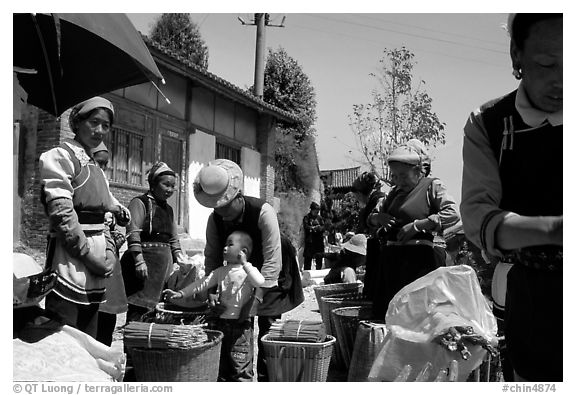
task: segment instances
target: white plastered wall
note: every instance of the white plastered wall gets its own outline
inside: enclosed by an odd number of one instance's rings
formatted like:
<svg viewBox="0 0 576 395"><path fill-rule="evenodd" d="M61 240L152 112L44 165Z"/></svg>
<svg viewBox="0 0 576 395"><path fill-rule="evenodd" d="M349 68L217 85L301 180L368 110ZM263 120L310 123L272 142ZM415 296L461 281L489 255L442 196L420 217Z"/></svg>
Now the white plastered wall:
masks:
<svg viewBox="0 0 576 395"><path fill-rule="evenodd" d="M247 196L260 197L260 185L261 163L261 157L260 153L249 148L243 147L241 150L241 165L244 175L244 194Z"/></svg>
<svg viewBox="0 0 576 395"><path fill-rule="evenodd" d="M214 136L204 132L197 130L190 135L189 146L189 154L190 162L188 166L188 193L189 211L188 222L189 235L192 239L205 240L205 231L208 218L213 210L200 205L194 197L193 182L201 168L209 162L215 159L215 148L216 140ZM248 196L260 197L260 166L261 157L260 153L244 146L241 150L241 165L244 175L244 194Z"/></svg>
<svg viewBox="0 0 576 395"><path fill-rule="evenodd" d="M194 196L193 186L193 182L201 168L209 162L215 159L215 147L216 141L214 136L197 130L190 135L189 146L189 157L190 159L188 167L188 200L189 204L188 211L188 226L189 234L192 239L198 239L205 240L205 233L207 221L212 209L204 207L198 203Z"/></svg>

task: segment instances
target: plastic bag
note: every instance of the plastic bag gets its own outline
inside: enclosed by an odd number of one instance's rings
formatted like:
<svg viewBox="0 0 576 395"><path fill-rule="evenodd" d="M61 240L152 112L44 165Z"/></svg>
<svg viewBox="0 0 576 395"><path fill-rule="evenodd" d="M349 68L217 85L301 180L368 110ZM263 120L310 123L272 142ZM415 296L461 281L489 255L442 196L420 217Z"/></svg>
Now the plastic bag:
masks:
<svg viewBox="0 0 576 395"><path fill-rule="evenodd" d="M373 365L369 375L370 381L393 381L405 365L412 365L412 372L419 372L428 361L432 363L431 377L435 377L439 370L447 366L451 360L457 359L459 363L458 381L465 381L469 374L481 364L486 352L480 345L468 346L471 356L464 361L458 351L452 352L432 341L438 336L444 333L452 326L472 326L475 333L481 335L492 344L497 345L497 327L496 320L486 299L482 293L475 271L466 265L438 268L401 289L390 302L386 316L386 322L388 333L384 341L384 345Z"/></svg>

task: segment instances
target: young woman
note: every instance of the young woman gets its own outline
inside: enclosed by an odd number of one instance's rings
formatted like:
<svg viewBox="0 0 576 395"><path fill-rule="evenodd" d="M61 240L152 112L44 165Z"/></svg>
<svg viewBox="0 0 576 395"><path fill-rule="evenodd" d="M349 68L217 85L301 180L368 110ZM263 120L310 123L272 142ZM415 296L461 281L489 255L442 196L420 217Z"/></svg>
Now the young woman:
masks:
<svg viewBox="0 0 576 395"><path fill-rule="evenodd" d="M70 325L96 338L98 310L99 304L105 300L105 277L111 274L115 260L114 245L104 225L104 216L106 212L117 212L121 209L111 195L104 174L92 157L91 150L101 143L104 135L109 132L114 118L114 108L108 100L101 97L95 97L75 106L70 113L69 124L75 135L74 140L65 140L61 145L42 154L39 160L39 168L42 187L42 198L50 223L50 231L47 249L47 262L59 276L53 291L46 298L46 309L58 315L64 324Z"/></svg>

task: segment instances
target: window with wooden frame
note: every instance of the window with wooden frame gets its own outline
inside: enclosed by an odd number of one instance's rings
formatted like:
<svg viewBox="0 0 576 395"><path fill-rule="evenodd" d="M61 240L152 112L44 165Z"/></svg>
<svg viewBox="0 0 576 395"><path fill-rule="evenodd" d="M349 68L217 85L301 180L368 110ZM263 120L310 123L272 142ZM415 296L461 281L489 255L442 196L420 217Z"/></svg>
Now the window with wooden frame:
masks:
<svg viewBox="0 0 576 395"><path fill-rule="evenodd" d="M144 186L144 136L118 127L113 127L110 132L104 137L104 143L108 148L110 155L108 166L106 170L106 175L110 181L137 186Z"/></svg>
<svg viewBox="0 0 576 395"><path fill-rule="evenodd" d="M216 148L215 159L228 159L234 162L240 166L241 154L241 149L226 144L221 142L216 142Z"/></svg>

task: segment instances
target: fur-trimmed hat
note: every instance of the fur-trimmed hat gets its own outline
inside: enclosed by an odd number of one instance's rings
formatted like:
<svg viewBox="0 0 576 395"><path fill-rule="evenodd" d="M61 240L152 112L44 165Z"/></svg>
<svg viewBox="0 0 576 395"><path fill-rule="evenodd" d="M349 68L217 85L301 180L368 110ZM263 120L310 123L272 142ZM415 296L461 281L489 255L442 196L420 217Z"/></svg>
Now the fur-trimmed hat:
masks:
<svg viewBox="0 0 576 395"><path fill-rule="evenodd" d="M201 169L193 183L194 194L198 202L202 205L209 208L218 208L226 205L232 201L243 189L243 182L244 178L242 170L235 162L225 159L218 159L207 163L209 164Z"/></svg>

